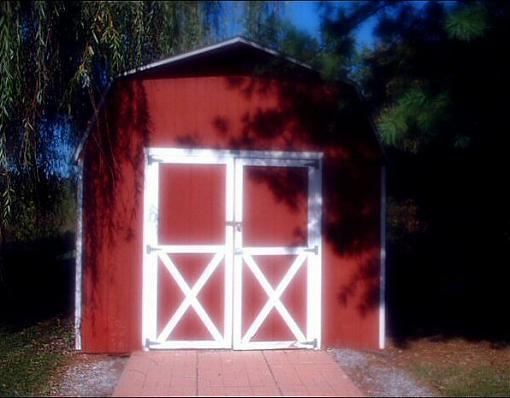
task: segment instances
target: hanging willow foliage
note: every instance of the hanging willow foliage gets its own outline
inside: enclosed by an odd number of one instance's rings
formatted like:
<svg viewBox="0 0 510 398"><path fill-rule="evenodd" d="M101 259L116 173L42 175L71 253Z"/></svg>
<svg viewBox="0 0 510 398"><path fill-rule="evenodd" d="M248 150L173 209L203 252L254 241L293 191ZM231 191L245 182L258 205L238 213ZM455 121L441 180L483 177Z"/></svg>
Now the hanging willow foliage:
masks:
<svg viewBox="0 0 510 398"><path fill-rule="evenodd" d="M61 172L50 159L60 143L48 141L48 130L71 130L68 146L76 143L90 116L97 106L100 95L111 80L123 71L215 40L218 17L221 10L220 2L195 2L191 1L171 2L150 1L122 2L99 1L95 2L5 1L0 4L0 242L11 219L13 205L20 198L26 198L26 192L33 192L40 180ZM22 195L20 189L27 190Z"/></svg>

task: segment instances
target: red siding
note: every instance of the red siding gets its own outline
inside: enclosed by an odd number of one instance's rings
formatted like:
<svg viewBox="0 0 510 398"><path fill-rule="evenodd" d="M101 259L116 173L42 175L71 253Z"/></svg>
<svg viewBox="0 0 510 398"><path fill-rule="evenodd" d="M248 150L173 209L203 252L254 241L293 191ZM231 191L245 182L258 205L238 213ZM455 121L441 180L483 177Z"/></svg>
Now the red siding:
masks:
<svg viewBox="0 0 510 398"><path fill-rule="evenodd" d="M367 119L358 109L338 106L338 100L353 94L340 88L328 89L317 84L292 82L240 76L223 76L167 78L161 77L144 80L119 81L109 97L107 112L99 118L99 127L88 140L84 155L84 255L83 350L87 352L119 352L141 349L142 228L143 196L143 148L150 146L268 150L306 150L323 151L325 155L323 190L324 195L323 258L323 346L378 347L380 159L379 152ZM284 226L275 218L275 231ZM275 194L282 194L276 184L273 188Z"/></svg>

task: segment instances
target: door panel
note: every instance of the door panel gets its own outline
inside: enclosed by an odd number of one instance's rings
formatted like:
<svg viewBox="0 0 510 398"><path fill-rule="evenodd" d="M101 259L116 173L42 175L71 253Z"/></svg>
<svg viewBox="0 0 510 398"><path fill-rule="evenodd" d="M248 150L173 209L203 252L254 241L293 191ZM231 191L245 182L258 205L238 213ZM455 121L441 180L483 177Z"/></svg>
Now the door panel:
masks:
<svg viewBox="0 0 510 398"><path fill-rule="evenodd" d="M200 162L188 157L180 157L151 163L147 167L146 190L153 191L145 194L145 234L146 250L144 272L144 309L143 328L146 347L152 349L183 348L230 348L232 344L231 334L232 320L232 242L233 228L228 222L232 217L232 204L226 198L234 194L227 192L231 187L227 180L232 180L233 162L226 160Z"/></svg>
<svg viewBox="0 0 510 398"><path fill-rule="evenodd" d="M320 265L320 222L317 218L317 207L320 196L317 179L320 175L319 164L297 159L236 159L235 204L235 220L237 228L235 232L234 287L234 349L315 348L320 345L320 281L317 270Z"/></svg>
<svg viewBox="0 0 510 398"><path fill-rule="evenodd" d="M307 200L308 196L307 169L300 167L274 167L246 166L244 170L244 176L243 187L244 191L243 204L243 241L245 246L281 246L285 247L306 246L307 242Z"/></svg>
<svg viewBox="0 0 510 398"><path fill-rule="evenodd" d="M159 184L159 245L220 245L225 243L225 182L226 174L224 165L182 164L161 164L160 169Z"/></svg>

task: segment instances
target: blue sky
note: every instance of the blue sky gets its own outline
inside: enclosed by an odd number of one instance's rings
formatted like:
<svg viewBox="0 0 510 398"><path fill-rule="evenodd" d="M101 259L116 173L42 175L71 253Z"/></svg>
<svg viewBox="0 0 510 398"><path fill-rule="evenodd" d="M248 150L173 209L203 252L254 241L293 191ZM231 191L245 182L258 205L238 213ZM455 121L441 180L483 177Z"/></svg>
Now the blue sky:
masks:
<svg viewBox="0 0 510 398"><path fill-rule="evenodd" d="M286 1L286 15L295 23L302 29L312 34L317 35L319 28L319 19L317 11L317 3L312 1Z"/></svg>
<svg viewBox="0 0 510 398"><path fill-rule="evenodd" d="M284 8L284 17L288 18L294 25L317 38L320 36L320 17L318 9L319 1L292 1L286 0ZM233 17L229 24L225 25L223 34L223 38L229 38L237 35L242 34L242 27L238 19L240 15L238 14L242 9L240 1L232 2L226 1L222 3L230 16L237 14L237 17ZM357 34L358 45L362 46L367 45L371 45L375 42L372 33L377 21L377 16L368 19L368 20L359 27ZM338 7L349 7L357 1L333 1L329 3L335 4ZM426 3L428 1L418 1L410 3L418 5Z"/></svg>
<svg viewBox="0 0 510 398"><path fill-rule="evenodd" d="M288 18L297 26L301 29L319 38L320 21L317 8L319 3L315 1L286 1L285 13ZM356 33L357 45L361 47L374 45L375 40L372 32L377 24L378 16L373 16L361 25ZM428 1L405 1L419 9L428 3ZM350 7L354 1L334 1L335 5L342 7ZM449 7L457 2L455 1L444 1Z"/></svg>
<svg viewBox="0 0 510 398"><path fill-rule="evenodd" d="M318 9L318 2L312 1L286 1L286 16L296 25L303 30L317 37L319 36L320 23ZM377 17L372 17L360 26L357 33L357 37L358 45L362 46L367 45L372 45L374 41L372 33L377 21ZM335 2L338 6L345 7L349 7L353 2L350 1L346 2Z"/></svg>

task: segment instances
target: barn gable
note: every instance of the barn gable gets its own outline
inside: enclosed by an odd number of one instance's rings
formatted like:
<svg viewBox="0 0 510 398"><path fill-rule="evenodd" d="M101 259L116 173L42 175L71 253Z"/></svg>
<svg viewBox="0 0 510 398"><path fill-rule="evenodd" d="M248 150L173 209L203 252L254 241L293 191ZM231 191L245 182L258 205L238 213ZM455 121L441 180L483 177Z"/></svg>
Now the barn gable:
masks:
<svg viewBox="0 0 510 398"><path fill-rule="evenodd" d="M283 78L295 81L307 81L322 84L320 73L307 64L260 45L243 37L237 37L219 43L165 59L130 70L117 77L106 89L100 102L99 111L103 108L105 102L119 83L126 79L151 79L177 77L208 76L249 75L270 78ZM354 82L343 80L331 85L341 92L349 108L343 113L348 113L351 118L364 121L370 124L370 128L361 128L361 133L371 135L368 139L379 154L381 162L384 158L382 147L377 138L374 125ZM75 152L74 159L77 161L89 136L95 125L98 114L94 114L90 121Z"/></svg>

